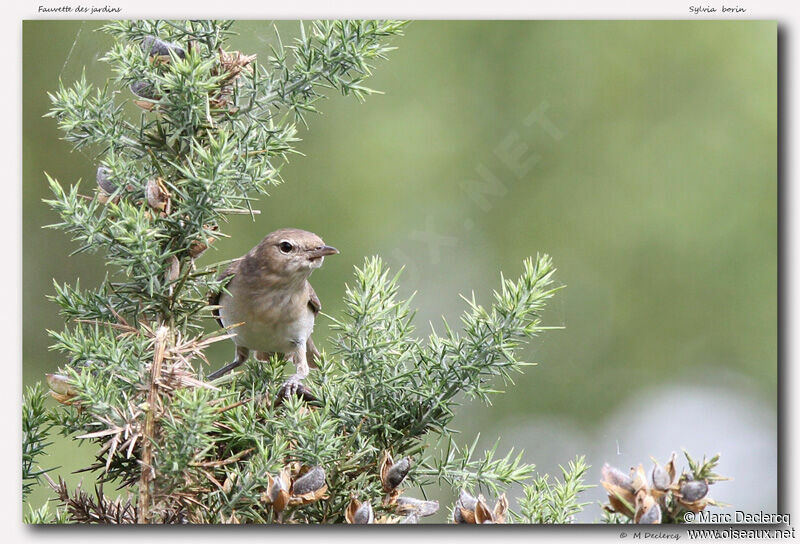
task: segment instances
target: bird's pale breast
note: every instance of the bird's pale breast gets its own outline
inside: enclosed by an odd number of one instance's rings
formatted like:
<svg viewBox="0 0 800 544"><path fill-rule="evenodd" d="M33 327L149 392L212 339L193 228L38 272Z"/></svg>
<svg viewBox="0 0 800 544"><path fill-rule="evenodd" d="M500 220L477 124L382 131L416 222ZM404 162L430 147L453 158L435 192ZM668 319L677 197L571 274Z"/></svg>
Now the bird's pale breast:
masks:
<svg viewBox="0 0 800 544"><path fill-rule="evenodd" d="M263 290L255 292L248 290L245 296L237 288L236 282L232 281L228 286L229 295L224 292L220 298L220 317L225 327L238 323L244 323L230 330L236 334L234 341L237 345L254 351L290 353L296 350L298 345L304 345L313 330L314 316L307 303L308 294L305 288L292 292L285 290Z"/></svg>

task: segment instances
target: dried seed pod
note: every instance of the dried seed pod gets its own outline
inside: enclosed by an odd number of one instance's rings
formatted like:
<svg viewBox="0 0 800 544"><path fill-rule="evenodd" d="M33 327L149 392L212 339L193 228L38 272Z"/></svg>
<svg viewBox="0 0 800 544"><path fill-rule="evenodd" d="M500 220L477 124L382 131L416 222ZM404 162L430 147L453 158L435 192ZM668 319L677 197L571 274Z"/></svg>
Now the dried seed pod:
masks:
<svg viewBox="0 0 800 544"><path fill-rule="evenodd" d="M411 461L410 457L401 458L396 464L393 460L389 452L386 451L380 467L380 477L382 484L383 490L388 493L393 491L400 485L407 475L411 466Z"/></svg>
<svg viewBox="0 0 800 544"><path fill-rule="evenodd" d="M197 258L205 252L211 244L212 245L216 240L216 237L212 236L207 236L206 241L199 240L195 240L191 242L190 246L188 251L191 258ZM213 231L217 231L219 227L209 227L206 225L204 225L204 229L212 230Z"/></svg>
<svg viewBox="0 0 800 544"><path fill-rule="evenodd" d="M645 514L650 512L653 507L658 505L655 499L652 495L641 493L637 493L636 498L636 510L634 518L634 523L642 523L641 521ZM642 522L647 523L649 522Z"/></svg>
<svg viewBox="0 0 800 544"><path fill-rule="evenodd" d="M142 41L142 49L147 52L151 56L165 56L169 57L170 51L177 55L180 58L185 58L185 50L177 44L170 42L166 42L155 36L146 36Z"/></svg>
<svg viewBox="0 0 800 544"><path fill-rule="evenodd" d="M642 524L660 524L662 520L662 514L660 506L656 503L653 503L649 508L639 519L637 523Z"/></svg>
<svg viewBox="0 0 800 544"><path fill-rule="evenodd" d="M96 180L98 185L106 194L110 195L115 192L116 188L114 184L111 182L110 178L112 170L102 165L97 168L96 176Z"/></svg>
<svg viewBox="0 0 800 544"><path fill-rule="evenodd" d="M458 501L461 505L461 506L473 511L478 501L478 499L462 489L460 493Z"/></svg>
<svg viewBox="0 0 800 544"><path fill-rule="evenodd" d="M504 523L509 504L504 492L499 498L494 508L493 513L493 518L496 523Z"/></svg>
<svg viewBox="0 0 800 544"><path fill-rule="evenodd" d="M226 493L230 493L230 492L235 481L237 477L237 473L231 473L225 480L223 484L223 491Z"/></svg>
<svg viewBox="0 0 800 544"><path fill-rule="evenodd" d="M73 404L73 399L79 394L69 382L69 378L66 376L58 374L46 374L46 380L50 389L50 395L59 403L67 405Z"/></svg>
<svg viewBox="0 0 800 544"><path fill-rule="evenodd" d="M483 496L479 495L474 511L475 519L475 524L494 523L494 518L493 514L489 509L487 505Z"/></svg>
<svg viewBox="0 0 800 544"><path fill-rule="evenodd" d="M400 524L418 524L419 522L419 517L417 514L413 513L403 518L399 523Z"/></svg>
<svg viewBox="0 0 800 544"><path fill-rule="evenodd" d="M141 98L152 100L158 100L161 98L156 91L154 86L150 83L146 81L136 81L129 86L129 88L133 94Z"/></svg>
<svg viewBox="0 0 800 544"><path fill-rule="evenodd" d="M632 494L634 493L633 480L627 475L618 469L605 463L601 470L602 481L609 483L627 490Z"/></svg>
<svg viewBox="0 0 800 544"><path fill-rule="evenodd" d="M457 504L454 509L453 516L453 521L458 524L475 524L474 512L473 510L469 510L460 506Z"/></svg>
<svg viewBox="0 0 800 544"><path fill-rule="evenodd" d="M370 503L366 502L362 503L353 496L344 515L348 524L370 524L374 522L374 513Z"/></svg>
<svg viewBox="0 0 800 544"><path fill-rule="evenodd" d="M225 52L221 48L219 51L221 70L227 73L226 79L229 80L235 79L243 70L252 73L252 66L249 66L251 62L256 59L256 55L247 56L238 51Z"/></svg>
<svg viewBox="0 0 800 544"><path fill-rule="evenodd" d="M304 495L308 493L312 493L318 490L325 485L325 470L320 466L315 466L299 477L294 482L292 488L292 495Z"/></svg>
<svg viewBox="0 0 800 544"><path fill-rule="evenodd" d="M680 490L681 499L686 502L692 503L698 501L706 496L709 490L708 484L702 480L691 480L681 485Z"/></svg>
<svg viewBox="0 0 800 544"><path fill-rule="evenodd" d="M356 511L354 515L353 522L355 524L371 524L374 520L374 515L373 510L369 502L364 502Z"/></svg>
<svg viewBox="0 0 800 544"><path fill-rule="evenodd" d="M180 265L179 261L175 255L171 255L168 260L168 268L166 274L166 278L167 282L172 282L176 281L179 277L180 273Z"/></svg>
<svg viewBox="0 0 800 544"><path fill-rule="evenodd" d="M290 494L289 490L291 485L290 480L290 471L289 467L284 467L281 471L278 476L274 478L268 474L268 485L266 493L261 497L269 504L271 504L275 512L281 512L285 509L289 502Z"/></svg>
<svg viewBox="0 0 800 544"><path fill-rule="evenodd" d="M69 379L66 375L48 373L46 376L46 380L51 391L63 395L76 395L77 393L69 383Z"/></svg>
<svg viewBox="0 0 800 544"><path fill-rule="evenodd" d="M634 469L633 474L633 484L634 494L642 492L646 493L649 492L649 486L648 479L645 472L642 463Z"/></svg>
<svg viewBox="0 0 800 544"><path fill-rule="evenodd" d="M677 453L673 452L665 466L665 469L669 477L671 483L674 481L677 473L676 468L676 454Z"/></svg>
<svg viewBox="0 0 800 544"><path fill-rule="evenodd" d="M653 467L651 474L651 478L655 489L664 492L668 490L671 484L671 479L667 471L656 462Z"/></svg>
<svg viewBox="0 0 800 544"><path fill-rule="evenodd" d="M416 515L419 517L426 517L435 514L439 508L439 503L436 501L427 501L418 499L411 497L399 497L396 502L396 508L398 513L406 515Z"/></svg>
<svg viewBox="0 0 800 544"><path fill-rule="evenodd" d="M390 467L387 473L386 484L392 489L398 487L406 477L411 467L411 461L410 457L404 457Z"/></svg>
<svg viewBox="0 0 800 544"><path fill-rule="evenodd" d="M609 504L612 511L631 517L634 515L634 504L635 502L633 480L619 470L605 463L601 470L602 479L601 484L606 490L608 494Z"/></svg>
<svg viewBox="0 0 800 544"><path fill-rule="evenodd" d="M474 511L478 501L478 499L462 489L456 502L453 515L455 523L474 524L475 522L475 513Z"/></svg>
<svg viewBox="0 0 800 544"><path fill-rule="evenodd" d="M170 206L170 195L166 188L165 184L161 178L157 178L148 180L145 191L146 200L151 208L169 214Z"/></svg>

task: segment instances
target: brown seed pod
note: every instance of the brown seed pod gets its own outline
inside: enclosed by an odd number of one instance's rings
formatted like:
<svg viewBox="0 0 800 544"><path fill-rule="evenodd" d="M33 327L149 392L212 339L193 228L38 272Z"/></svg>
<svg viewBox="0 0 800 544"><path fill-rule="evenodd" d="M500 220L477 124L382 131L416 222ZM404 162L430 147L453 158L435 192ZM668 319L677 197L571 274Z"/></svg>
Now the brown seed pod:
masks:
<svg viewBox="0 0 800 544"><path fill-rule="evenodd" d="M401 458L396 464L393 460L389 452L386 451L380 467L380 474L383 490L388 493L394 491L403 481L409 472L411 465L411 461L410 457Z"/></svg>
<svg viewBox="0 0 800 544"><path fill-rule="evenodd" d="M656 500L651 495L643 493L637 493L636 498L634 521L635 523L639 523L644 514L650 510L652 506L656 504Z"/></svg>
<svg viewBox="0 0 800 544"><path fill-rule="evenodd" d="M676 454L677 453L673 452L665 466L665 469L669 477L671 483L674 481L677 473L676 468Z"/></svg>
<svg viewBox="0 0 800 544"><path fill-rule="evenodd" d="M256 59L256 55L244 55L238 51L226 52L219 48L220 64L222 71L227 73L226 80L232 80L239 76L242 70L252 74L252 66L249 64Z"/></svg>
<svg viewBox="0 0 800 544"><path fill-rule="evenodd" d="M504 523L509 505L508 501L504 492L499 498L495 506L493 511L493 515L495 523Z"/></svg>
<svg viewBox="0 0 800 544"><path fill-rule="evenodd" d="M492 511L490 511L487 505L483 496L479 495L474 511L475 523L477 524L494 523L494 517Z"/></svg>
<svg viewBox="0 0 800 544"><path fill-rule="evenodd" d="M680 495L682 500L689 503L698 501L706 496L709 490L708 484L702 480L690 480L680 486Z"/></svg>
<svg viewBox="0 0 800 544"><path fill-rule="evenodd" d="M75 389L69 382L69 378L66 376L58 374L46 374L46 380L51 391L50 392L51 396L59 403L67 405L73 404L74 400L78 393Z"/></svg>
<svg viewBox="0 0 800 544"><path fill-rule="evenodd" d="M289 490L291 485L290 476L290 471L289 467L284 467L276 478L268 474L268 484L267 491L262 495L262 499L268 504L271 504L275 512L281 513L288 505L290 498L290 494Z"/></svg>
<svg viewBox="0 0 800 544"><path fill-rule="evenodd" d="M161 178L157 178L148 180L145 190L146 201L150 207L167 215L170 213L170 194Z"/></svg>
<svg viewBox="0 0 800 544"><path fill-rule="evenodd" d="M460 493L454 509L454 519L455 523L475 524L475 515L474 511L478 501L478 499L462 489Z"/></svg>
<svg viewBox="0 0 800 544"><path fill-rule="evenodd" d="M668 490L671 484L671 480L667 471L656 462L653 467L651 474L651 478L653 483L653 487L659 491L664 492Z"/></svg>
<svg viewBox="0 0 800 544"><path fill-rule="evenodd" d="M154 86L150 83L146 81L137 81L128 86L131 92L138 97L155 101L160 100L161 96L157 92ZM153 104L147 102L152 109Z"/></svg>
<svg viewBox="0 0 800 544"><path fill-rule="evenodd" d="M168 61L169 59L170 52L172 52L180 58L185 58L185 50L177 44L170 42L166 42L155 36L145 36L142 41L142 49L151 56L166 56Z"/></svg>
<svg viewBox="0 0 800 544"><path fill-rule="evenodd" d="M100 165L97 169L96 176L96 181L99 187L108 195L110 195L114 193L116 189L115 185L111 182L110 177L112 173L111 169L105 166Z"/></svg>
<svg viewBox="0 0 800 544"><path fill-rule="evenodd" d="M171 255L168 260L168 268L166 274L166 278L167 282L173 282L177 280L180 274L180 264L178 259L175 255Z"/></svg>
<svg viewBox="0 0 800 544"><path fill-rule="evenodd" d="M662 513L659 504L654 502L641 516L637 522L637 523L642 524L660 524L662 520Z"/></svg>
<svg viewBox="0 0 800 544"><path fill-rule="evenodd" d="M299 495L315 491L325 484L325 470L320 466L315 466L296 479L293 484L292 493Z"/></svg>
<svg viewBox="0 0 800 544"><path fill-rule="evenodd" d="M345 512L345 518L348 524L370 524L374 522L374 513L370 503L366 502L362 503L353 496Z"/></svg>
<svg viewBox="0 0 800 544"><path fill-rule="evenodd" d="M427 501L418 499L411 497L399 497L396 502L396 511L401 514L406 515L415 515L419 517L426 517L435 514L439 508L439 503L436 501Z"/></svg>
<svg viewBox="0 0 800 544"><path fill-rule="evenodd" d="M633 517L635 510L634 505L635 501L633 480L619 470L605 463L601 470L602 477L601 484L607 491L611 510L629 517Z"/></svg>
<svg viewBox="0 0 800 544"><path fill-rule="evenodd" d="M634 493L633 482L630 476L627 475L618 469L609 465L608 463L605 463L601 470L602 481L609 483L627 490L632 494Z"/></svg>
<svg viewBox="0 0 800 544"><path fill-rule="evenodd" d="M200 240L195 240L191 242L190 246L188 251L191 258L197 258L205 252L211 244L212 245L216 240L216 237L211 236L207 236L207 242ZM218 227L213 227L209 229L217 232ZM203 227L208 228L207 225Z"/></svg>
<svg viewBox="0 0 800 544"><path fill-rule="evenodd" d="M648 493L649 491L649 482L646 474L642 464L639 464L633 471L633 481L632 485L634 490L634 494L637 494L641 492Z"/></svg>

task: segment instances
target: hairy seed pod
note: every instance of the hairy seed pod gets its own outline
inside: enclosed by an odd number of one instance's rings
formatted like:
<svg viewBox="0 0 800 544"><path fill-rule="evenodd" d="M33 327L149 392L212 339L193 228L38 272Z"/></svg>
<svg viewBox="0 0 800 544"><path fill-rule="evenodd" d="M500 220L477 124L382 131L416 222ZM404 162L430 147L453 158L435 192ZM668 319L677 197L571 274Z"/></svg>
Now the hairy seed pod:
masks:
<svg viewBox="0 0 800 544"><path fill-rule="evenodd" d="M133 94L139 97L148 99L153 100L157 100L161 97L157 93L153 85L148 82L144 81L136 81L129 86L129 88Z"/></svg>
<svg viewBox="0 0 800 544"><path fill-rule="evenodd" d="M496 504L492 513L494 519L496 523L505 523L506 514L508 510L509 504L504 492L498 499Z"/></svg>
<svg viewBox="0 0 800 544"><path fill-rule="evenodd" d="M302 495L316 491L325 484L325 470L320 466L315 466L295 481L292 488L292 494L297 495Z"/></svg>
<svg viewBox="0 0 800 544"><path fill-rule="evenodd" d="M51 390L53 392L63 396L73 396L77 394L76 390L69 383L69 378L66 376L58 374L46 374L46 379L48 386Z"/></svg>
<svg viewBox="0 0 800 544"><path fill-rule="evenodd" d="M462 489L460 493L458 501L463 508L473 511L478 501L478 499Z"/></svg>
<svg viewBox="0 0 800 544"><path fill-rule="evenodd" d="M116 189L115 185L111 182L110 178L112 170L102 165L97 168L96 177L96 181L98 185L105 193L110 194L114 193Z"/></svg>
<svg viewBox="0 0 800 544"><path fill-rule="evenodd" d="M709 490L708 485L704 480L691 480L680 486L680 494L684 501L691 502L697 501L705 497Z"/></svg>
<svg viewBox="0 0 800 544"><path fill-rule="evenodd" d="M216 237L212 236L207 236L207 243L200 240L196 240L192 241L190 245L188 250L190 257L197 258L205 252L211 244L212 245L216 240ZM210 229L214 231L219 230L216 226ZM203 228L208 228L205 224Z"/></svg>
<svg viewBox="0 0 800 544"><path fill-rule="evenodd" d="M386 487L392 490L398 487L403 481L409 472L411 465L411 461L410 457L405 457L392 465L388 470L386 480Z"/></svg>
<svg viewBox="0 0 800 544"><path fill-rule="evenodd" d="M352 524L369 524L373 523L374 519L374 513L370 502L365 502L356 510L353 516Z"/></svg>
<svg viewBox="0 0 800 544"><path fill-rule="evenodd" d="M652 471L651 476L653 482L653 486L657 489L661 491L666 491L669 487L671 483L671 480L666 470L657 463L655 463Z"/></svg>
<svg viewBox="0 0 800 544"><path fill-rule="evenodd" d="M179 261L175 255L171 255L168 260L168 268L166 274L166 280L169 282L173 282L177 280L180 274L180 265Z"/></svg>
<svg viewBox="0 0 800 544"><path fill-rule="evenodd" d="M289 503L290 497L289 489L290 487L290 471L288 467L284 467L276 477L272 477L272 475L268 474L268 484L266 492L264 495L265 502L272 505L274 512L282 512Z"/></svg>
<svg viewBox="0 0 800 544"><path fill-rule="evenodd" d="M439 508L439 503L436 501L427 501L405 496L400 496L397 500L396 504L398 513L410 515L416 515L420 517L426 517L435 514Z"/></svg>
<svg viewBox="0 0 800 544"><path fill-rule="evenodd" d="M601 470L602 481L609 483L622 488L633 493L634 491L633 482L632 478L616 468L605 463Z"/></svg>
<svg viewBox="0 0 800 544"><path fill-rule="evenodd" d="M169 213L170 195L165 186L162 179L160 178L148 180L145 191L145 194L148 205L153 209L167 213Z"/></svg>
<svg viewBox="0 0 800 544"><path fill-rule="evenodd" d="M419 516L416 514L411 514L403 518L399 523L402 524L418 524L419 522Z"/></svg>
<svg viewBox="0 0 800 544"><path fill-rule="evenodd" d="M489 522L493 523L495 520L493 514L489 509L485 502L484 496L479 495L475 508L475 524L483 524Z"/></svg>
<svg viewBox="0 0 800 544"><path fill-rule="evenodd" d="M475 514L475 509L478 503L478 499L462 489L456 502L454 510L454 519L455 523L466 524L472 524L476 523Z"/></svg>
<svg viewBox="0 0 800 544"><path fill-rule="evenodd" d="M638 522L640 524L657 524L661 523L662 515L659 505L655 503L641 516Z"/></svg>
<svg viewBox="0 0 800 544"><path fill-rule="evenodd" d="M185 58L185 50L177 44L169 42L166 42L155 36L146 36L142 41L142 48L151 56L169 56L171 50L175 54L180 58Z"/></svg>

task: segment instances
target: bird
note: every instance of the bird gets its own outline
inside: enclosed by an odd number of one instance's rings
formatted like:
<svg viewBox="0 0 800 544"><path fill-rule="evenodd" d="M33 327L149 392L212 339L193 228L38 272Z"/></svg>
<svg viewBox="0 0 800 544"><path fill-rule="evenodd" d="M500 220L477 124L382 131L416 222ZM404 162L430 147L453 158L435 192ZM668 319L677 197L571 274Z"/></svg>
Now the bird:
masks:
<svg viewBox="0 0 800 544"><path fill-rule="evenodd" d="M236 347L234 361L207 376L212 381L244 363L252 350L257 360L266 360L274 353L282 354L295 365L296 373L286 381L282 389L286 397L298 393L302 380L309 374L309 360L313 363L320 355L311 338L316 317L321 309L321 302L308 280L312 272L322 266L325 257L340 253L337 249L324 243L317 234L294 228L282 228L269 234L243 257L233 260L218 278L226 288L211 293L209 299L214 316L222 328L229 328Z"/></svg>

